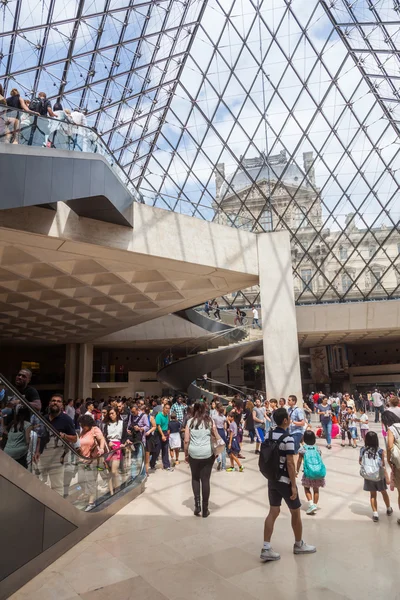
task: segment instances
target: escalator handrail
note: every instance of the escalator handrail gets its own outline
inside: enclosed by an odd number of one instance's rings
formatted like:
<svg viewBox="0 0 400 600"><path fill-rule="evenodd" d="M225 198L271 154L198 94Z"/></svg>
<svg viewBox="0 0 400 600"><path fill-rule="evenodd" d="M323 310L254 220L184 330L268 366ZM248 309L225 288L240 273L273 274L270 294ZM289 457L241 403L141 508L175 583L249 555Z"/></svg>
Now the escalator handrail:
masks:
<svg viewBox="0 0 400 600"><path fill-rule="evenodd" d="M203 338L191 338L194 339L203 339L203 344L201 343L196 346L192 348L187 352L185 357L179 357L182 358L187 358L188 356L197 354L197 350L205 343L211 343L215 340L219 338L230 334L234 331L242 330L244 333L248 333L250 327L244 326L237 326L223 331L216 334L210 337L206 336ZM189 343L186 341L174 345L160 353L157 358L157 363L159 366L159 371L177 362L180 359L171 361L168 365L163 365L162 362L163 358L169 355L165 353L171 354L173 350L179 347L184 346Z"/></svg>
<svg viewBox="0 0 400 600"><path fill-rule="evenodd" d="M95 459L82 456L72 445L61 437L59 432L54 428L50 421L45 418L38 410L29 404L29 403L11 383L0 373L0 388L3 382L5 387L8 387L24 406L28 408L40 421L45 428L51 430L52 434L61 441L66 448L67 451L69 451L77 457L81 463L91 464ZM101 454L101 458L107 459L115 453L117 449ZM140 445L144 447L143 442L134 442L132 446Z"/></svg>
<svg viewBox="0 0 400 600"><path fill-rule="evenodd" d="M249 386L241 385L234 386L231 384L229 384L215 380L211 378L206 379L208 382L213 383L230 388L244 395L246 393L239 389L237 388L246 388L246 390L249 390L253 392L260 393L264 394L263 390L247 387Z"/></svg>

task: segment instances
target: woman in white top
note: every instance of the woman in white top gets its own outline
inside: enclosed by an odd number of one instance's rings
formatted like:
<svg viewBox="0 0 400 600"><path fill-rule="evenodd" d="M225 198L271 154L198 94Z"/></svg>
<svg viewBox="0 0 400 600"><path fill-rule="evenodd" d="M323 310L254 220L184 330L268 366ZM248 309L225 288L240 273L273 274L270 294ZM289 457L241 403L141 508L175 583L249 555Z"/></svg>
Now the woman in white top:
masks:
<svg viewBox="0 0 400 600"><path fill-rule="evenodd" d="M385 410L382 414L381 420L383 425L387 431L387 459L392 469L391 481L398 493L398 503L400 509L400 469L391 463L391 455L394 445L399 445L400 433L400 419L396 414L389 410ZM396 521L400 526L400 518Z"/></svg>
<svg viewBox="0 0 400 600"><path fill-rule="evenodd" d="M120 485L119 471L122 455L122 449L127 439L127 420L123 421L120 416L118 409L112 407L108 408L106 419L104 421L104 436L108 444L110 450L115 450L106 460L110 467L111 473L111 477L109 481L110 494L113 495L116 489L118 489Z"/></svg>
<svg viewBox="0 0 400 600"><path fill-rule="evenodd" d="M192 475L192 487L194 495L195 506L194 515L199 516L201 511L204 518L209 516L208 506L210 493L210 477L215 458L213 451L211 433L216 436L217 432L215 424L207 412L207 407L206 403L196 402L193 409L193 417L188 420L185 430L184 448L185 452L185 461L189 463ZM201 504L201 494L202 496L202 507Z"/></svg>

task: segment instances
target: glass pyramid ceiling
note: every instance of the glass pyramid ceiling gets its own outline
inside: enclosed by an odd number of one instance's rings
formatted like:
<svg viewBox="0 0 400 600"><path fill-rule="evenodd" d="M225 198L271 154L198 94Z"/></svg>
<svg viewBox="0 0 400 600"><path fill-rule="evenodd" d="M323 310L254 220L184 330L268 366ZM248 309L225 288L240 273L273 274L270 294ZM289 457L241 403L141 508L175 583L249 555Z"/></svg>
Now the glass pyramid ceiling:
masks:
<svg viewBox="0 0 400 600"><path fill-rule="evenodd" d="M85 108L90 125L95 126L148 204L258 232L287 228L291 235L295 294L298 303L392 298L400 296L399 171L398 113L400 5L397 0L209 0L140 2L117 0L76 2L65 0L0 0L0 80L29 97L36 91L46 91L51 98L61 98L65 106ZM248 290L225 300L229 303L257 302L257 290Z"/></svg>

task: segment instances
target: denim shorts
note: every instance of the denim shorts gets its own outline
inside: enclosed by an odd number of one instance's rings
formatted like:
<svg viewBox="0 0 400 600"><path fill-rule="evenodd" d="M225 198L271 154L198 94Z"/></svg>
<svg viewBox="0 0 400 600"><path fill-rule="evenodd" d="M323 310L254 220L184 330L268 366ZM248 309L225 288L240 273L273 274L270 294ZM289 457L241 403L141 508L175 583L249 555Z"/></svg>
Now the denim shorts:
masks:
<svg viewBox="0 0 400 600"><path fill-rule="evenodd" d="M352 439L356 439L358 438L357 427L355 426L351 426L353 427L349 427L349 431L351 435Z"/></svg>

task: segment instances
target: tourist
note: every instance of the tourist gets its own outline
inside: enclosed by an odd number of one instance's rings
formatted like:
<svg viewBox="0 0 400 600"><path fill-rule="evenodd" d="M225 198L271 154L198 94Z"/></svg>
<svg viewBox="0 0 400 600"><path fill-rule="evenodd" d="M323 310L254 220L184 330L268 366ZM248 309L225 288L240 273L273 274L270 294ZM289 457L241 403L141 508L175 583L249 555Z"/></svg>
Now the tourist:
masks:
<svg viewBox="0 0 400 600"><path fill-rule="evenodd" d="M91 398L87 398L86 401L86 410L84 414L91 417L95 420L94 417L93 413L94 411L94 402Z"/></svg>
<svg viewBox="0 0 400 600"><path fill-rule="evenodd" d="M355 448L357 447L358 432L357 431L357 420L355 408L349 408L348 427L349 432L351 437L351 443L354 449Z"/></svg>
<svg viewBox="0 0 400 600"><path fill-rule="evenodd" d="M268 415L270 419L270 427L272 428L276 427L276 424L274 420L274 414L275 412L278 408L278 400L272 397L269 401L269 411Z"/></svg>
<svg viewBox="0 0 400 600"><path fill-rule="evenodd" d="M331 449L331 444L332 422L332 413L331 408L328 404L328 400L326 396L323 396L322 403L318 405L318 413L320 417L321 423L322 428L326 439L328 449Z"/></svg>
<svg viewBox="0 0 400 600"><path fill-rule="evenodd" d="M286 399L282 397L279 400L278 404L279 408L286 408L284 409L288 408L286 406Z"/></svg>
<svg viewBox="0 0 400 600"><path fill-rule="evenodd" d="M105 444L105 439L102 432L96 425L92 416L86 414L79 418L79 423L81 428L80 437L80 452L82 456L93 461L104 454ZM78 475L78 481L87 500L87 505L84 511L88 512L95 507L95 500L97 473L97 464L86 462L79 464Z"/></svg>
<svg viewBox="0 0 400 600"><path fill-rule="evenodd" d="M242 317L240 308L237 307L236 310L235 314L234 323L235 326L242 325L242 321L243 317Z"/></svg>
<svg viewBox="0 0 400 600"><path fill-rule="evenodd" d="M316 445L316 437L314 431L306 430L304 433L304 445L299 448L296 475L298 475L303 461L304 465L302 483L309 506L306 512L307 515L312 515L316 513L318 508L319 494L320 488L325 487L325 479L326 469L322 459L321 451Z"/></svg>
<svg viewBox="0 0 400 600"><path fill-rule="evenodd" d="M277 427L269 433L272 442L280 441L278 448L280 457L279 470L280 475L278 481L268 480L268 491L270 508L269 513L265 521L264 532L264 543L260 557L262 561L274 561L280 559L280 555L271 548L271 540L275 522L280 513L280 507L284 499L291 513L291 523L295 539L293 550L294 554L308 554L316 552L316 548L305 543L302 538L302 525L300 509L301 505L296 484L296 471L294 459L295 447L293 438L286 432L290 424L290 420L286 409L280 408L275 411L274 418Z"/></svg>
<svg viewBox="0 0 400 600"><path fill-rule="evenodd" d="M252 325L252 327L254 330L256 325L261 331L262 328L260 324L259 323L259 314L257 308L253 306L252 308L253 320Z"/></svg>
<svg viewBox="0 0 400 600"><path fill-rule="evenodd" d="M349 425L351 409L347 407L347 403L343 400L341 404L341 408L339 414L338 420L341 434L341 446L344 447L345 445L345 439L347 434L349 445L350 446L352 445L352 441L351 434L349 429Z"/></svg>
<svg viewBox="0 0 400 600"><path fill-rule="evenodd" d="M146 474L148 475L151 470L153 473L156 467L156 462L160 449L155 419L151 412L150 407L146 407L145 411L148 421L148 429L145 434L145 464Z"/></svg>
<svg viewBox="0 0 400 600"><path fill-rule="evenodd" d="M210 315L210 302L208 300L206 302L205 301L204 310L208 318Z"/></svg>
<svg viewBox="0 0 400 600"><path fill-rule="evenodd" d="M372 400L374 408L375 414L375 423L379 423L379 417L383 412L385 408L384 405L384 400L382 394L377 390L379 389L375 389L374 393L372 395Z"/></svg>
<svg viewBox="0 0 400 600"><path fill-rule="evenodd" d="M231 472L235 471L234 464L236 463L241 473L244 469L239 459L240 455L240 445L238 439L238 427L232 410L228 415L227 420L229 425L228 427L227 452L229 456L230 460L230 467L226 469L227 472Z"/></svg>
<svg viewBox="0 0 400 600"><path fill-rule="evenodd" d="M174 471L170 464L169 453L169 418L170 406L166 401L163 406L162 412L158 412L156 416L155 420L160 441L163 469L169 471Z"/></svg>
<svg viewBox="0 0 400 600"><path fill-rule="evenodd" d="M355 402L353 398L354 397L351 397L349 393L345 393L344 395L344 399L346 402L348 407L352 409L355 409Z"/></svg>
<svg viewBox="0 0 400 600"><path fill-rule="evenodd" d="M297 455L300 447L300 445L303 435L305 424L305 418L303 409L302 409L297 406L297 397L294 395L290 395L288 398L288 406L289 404L288 412L290 420L290 425L289 432L291 436L294 440L295 446L295 455Z"/></svg>
<svg viewBox="0 0 400 600"><path fill-rule="evenodd" d="M176 413L171 412L170 418L168 426L169 432L169 442L170 454L171 460L174 460L174 465L180 465L179 456L181 446L181 430L182 426L181 422L177 420L177 416Z"/></svg>
<svg viewBox="0 0 400 600"><path fill-rule="evenodd" d="M145 444L146 438L146 433L148 429L148 419L146 414L132 401L130 408L130 413L127 419L127 435L129 440L134 444L141 443Z"/></svg>
<svg viewBox="0 0 400 600"><path fill-rule="evenodd" d="M256 434L255 429L255 425L253 415L254 405L250 397L246 402L245 408L244 410L245 428L248 432L249 437L250 439L250 443L254 443L254 439Z"/></svg>
<svg viewBox="0 0 400 600"><path fill-rule="evenodd" d="M255 405L253 409L253 419L255 428L256 438L256 445L255 454L260 454L260 445L264 442L265 436L265 424L267 417L265 407L261 406L261 402L258 397L255 401Z"/></svg>
<svg viewBox="0 0 400 600"><path fill-rule="evenodd" d="M50 440L56 438L50 429L46 429L43 434L40 440L40 448L37 452L34 459L37 462L41 480L46 484L49 477L50 487L62 496L67 495L67 489L64 494L64 465L66 461L64 460L66 448L64 445L51 447ZM45 417L63 440L74 447L78 441L74 423L70 417L63 410L63 397L59 394L54 394L50 400L48 415Z"/></svg>
<svg viewBox="0 0 400 600"><path fill-rule="evenodd" d="M180 394L176 399L176 401L172 404L171 408L171 412L176 414L177 420L181 423L179 424L183 425L185 415L187 408L186 404L184 403L183 398Z"/></svg>
<svg viewBox="0 0 400 600"><path fill-rule="evenodd" d="M123 399L119 398L117 401L117 407L120 417L123 421L127 421L130 415L130 411L128 406L126 405L126 401Z"/></svg>
<svg viewBox="0 0 400 600"><path fill-rule="evenodd" d="M215 458L212 448L212 442L211 437L212 431L217 434L216 426L208 414L204 403L196 402L193 409L193 417L188 420L185 430L184 445L185 457L185 461L189 463L192 476L192 486L195 506L194 513L198 517L202 512L202 517L206 519L209 515L210 477Z"/></svg>
<svg viewBox="0 0 400 600"><path fill-rule="evenodd" d="M15 386L20 394L22 395L31 407L39 411L41 410L41 402L40 397L36 389L30 385L30 383L32 376L32 372L28 369L21 369L17 375L15 381Z"/></svg>
<svg viewBox="0 0 400 600"><path fill-rule="evenodd" d="M7 454L22 466L27 469L28 465L27 459L32 428L30 421L30 412L28 408L22 405L18 410L14 410L13 420L7 430L6 438L7 440L3 451Z"/></svg>
<svg viewBox="0 0 400 600"><path fill-rule="evenodd" d="M377 504L377 491L381 493L386 506L386 512L388 516L393 513L393 509L391 508L389 496L387 492L387 481L388 477L386 472L385 463L385 451L379 448L379 440L377 435L374 431L370 431L366 434L365 441L365 445L360 451L359 463L361 466L360 474L364 477L364 491L370 492L370 502L373 513L373 521L378 523L379 519Z"/></svg>
<svg viewBox="0 0 400 600"><path fill-rule="evenodd" d="M64 410L65 408L65 413L74 421L75 415L74 400L69 398L65 405Z"/></svg>
<svg viewBox="0 0 400 600"><path fill-rule="evenodd" d="M214 419L217 415L218 417L217 403L215 399L211 400L210 409L209 413L211 418Z"/></svg>
<svg viewBox="0 0 400 600"><path fill-rule="evenodd" d="M390 395L388 406L387 410L394 413L396 416L400 418L400 411L399 400L398 396L392 395Z"/></svg>
<svg viewBox="0 0 400 600"><path fill-rule="evenodd" d="M123 421L119 413L118 408L108 407L104 430L104 436L111 452L106 459L106 460L111 472L111 476L109 480L109 484L110 494L113 495L118 489L120 485L120 479L119 474L120 464L122 457L122 450L128 438L127 427L127 420Z"/></svg>
<svg viewBox="0 0 400 600"><path fill-rule="evenodd" d="M218 414L214 417L212 417L217 429L218 434L225 443L226 445L227 439L226 433L227 419L225 415L225 410L223 405L219 403L217 411ZM218 455L217 460L217 470L220 471L221 467L224 472L226 469L226 447L222 453Z"/></svg>
<svg viewBox="0 0 400 600"><path fill-rule="evenodd" d="M221 321L219 305L216 299L213 303L212 306L213 311L214 309L214 313L213 313L216 320Z"/></svg>
<svg viewBox="0 0 400 600"><path fill-rule="evenodd" d="M398 505L400 510L400 419L393 411L385 410L382 415L382 422L387 430L387 460L391 467L391 476L390 480L392 489L397 489L398 495ZM396 521L400 526L400 518Z"/></svg>
<svg viewBox="0 0 400 600"><path fill-rule="evenodd" d="M369 421L368 417L366 413L365 406L360 407L360 418L359 416L358 421L360 424L360 429L361 439L365 441L365 439L366 435L369 430Z"/></svg>
<svg viewBox="0 0 400 600"><path fill-rule="evenodd" d="M33 110L31 111L27 105L24 100L20 95L18 89L15 88L11 89L10 95L6 100L8 108L12 108L18 110L22 110L28 112L38 112Z"/></svg>

